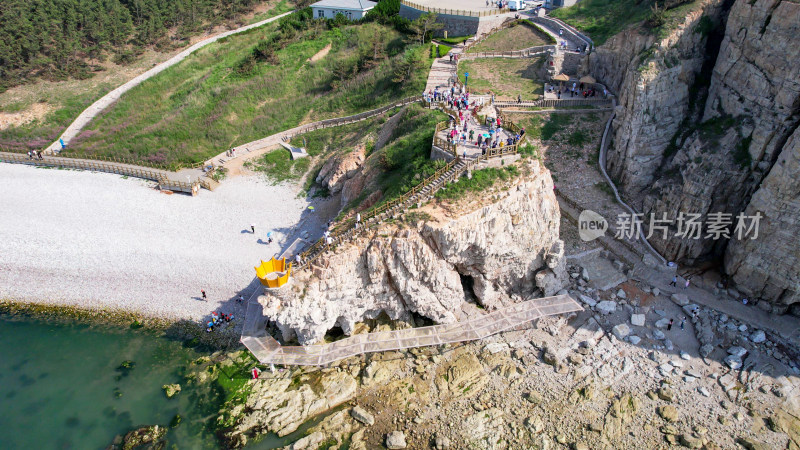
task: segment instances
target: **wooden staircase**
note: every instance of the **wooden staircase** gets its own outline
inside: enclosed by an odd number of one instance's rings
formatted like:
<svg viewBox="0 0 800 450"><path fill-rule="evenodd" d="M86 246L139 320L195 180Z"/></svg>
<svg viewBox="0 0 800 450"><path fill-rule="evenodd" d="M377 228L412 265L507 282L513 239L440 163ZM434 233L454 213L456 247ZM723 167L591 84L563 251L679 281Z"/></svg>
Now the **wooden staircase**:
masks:
<svg viewBox="0 0 800 450"><path fill-rule="evenodd" d="M448 182L457 179L470 166L470 162L459 157L449 164L445 171L432 180L424 184L419 190L400 202L366 219L360 224L349 226L343 229L335 229L331 233L332 245L349 242L361 235L368 229L372 228L389 219L395 217L402 211L415 204L420 204L433 198L434 194ZM325 242L324 236L302 254L302 259L295 270L301 270L307 267L329 247Z"/></svg>

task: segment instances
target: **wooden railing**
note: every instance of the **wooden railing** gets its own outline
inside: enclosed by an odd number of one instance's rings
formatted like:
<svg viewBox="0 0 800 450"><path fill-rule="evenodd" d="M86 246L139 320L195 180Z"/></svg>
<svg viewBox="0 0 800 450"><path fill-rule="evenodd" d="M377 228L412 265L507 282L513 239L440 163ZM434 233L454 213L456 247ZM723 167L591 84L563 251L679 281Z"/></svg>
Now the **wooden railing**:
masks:
<svg viewBox="0 0 800 450"><path fill-rule="evenodd" d="M424 102L424 97L420 95L405 98L389 105L354 115L331 119L329 119L313 122L303 126L292 134L286 134L282 140L287 141L298 135L321 129L332 127L345 125L363 120L383 113L391 109L404 106L413 103L420 102Z"/></svg>
<svg viewBox="0 0 800 450"><path fill-rule="evenodd" d="M552 107L589 106L609 106L613 103L611 99L599 98L581 98L577 99L541 99L533 101L528 101L520 103L511 101L505 102L495 102L495 106L502 108L516 107L521 108Z"/></svg>
<svg viewBox="0 0 800 450"><path fill-rule="evenodd" d="M189 182L170 180L165 171L155 170L140 166L118 163L110 161L101 161L46 155L41 159L37 157L31 159L26 154L12 153L0 153L0 162L23 164L38 166L55 167L96 171L153 180L159 183L162 187L196 194L200 181Z"/></svg>
<svg viewBox="0 0 800 450"><path fill-rule="evenodd" d="M472 17L483 17L497 15L509 12L510 10L506 8L500 9L494 9L487 11L470 11L454 9L448 9L429 7L410 2L406 0L401 0L401 4L408 7L419 11L439 14Z"/></svg>
<svg viewBox="0 0 800 450"><path fill-rule="evenodd" d="M556 47L555 45L548 45L544 46L538 46L520 50L496 52L484 52L464 53L458 58L461 60L466 60L482 58L527 58L545 54L549 52L554 52Z"/></svg>
<svg viewBox="0 0 800 450"><path fill-rule="evenodd" d="M356 219L353 214L331 227L330 234L332 244L337 244L355 238L378 223L374 219L382 214L390 213L409 205L412 198L456 166L462 160L455 158L401 196L386 202L360 214L362 223L356 229ZM324 236L318 240L301 254L301 261L296 270L301 270L309 266L325 250L326 244ZM451 179L456 174L460 175L461 171L453 171L453 174L431 189L428 195L432 195L436 189Z"/></svg>
<svg viewBox="0 0 800 450"><path fill-rule="evenodd" d="M131 165L167 171L175 171L188 168L197 169L204 167L205 162L191 163L178 163L171 165L143 160L136 160L131 158L121 157L111 157L95 155L77 155L69 153L59 153L51 156L56 156L61 158L65 158L86 160L110 163ZM0 152L14 153L19 154L27 154L28 150L24 149L14 148L0 147Z"/></svg>

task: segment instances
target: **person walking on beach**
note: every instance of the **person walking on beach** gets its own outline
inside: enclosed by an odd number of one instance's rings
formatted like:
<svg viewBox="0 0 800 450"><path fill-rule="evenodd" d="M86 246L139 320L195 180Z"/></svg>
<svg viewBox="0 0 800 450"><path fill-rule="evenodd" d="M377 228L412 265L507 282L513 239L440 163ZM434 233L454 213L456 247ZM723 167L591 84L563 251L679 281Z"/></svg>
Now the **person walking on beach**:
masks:
<svg viewBox="0 0 800 450"><path fill-rule="evenodd" d="M670 319L669 324L668 322L667 330L670 331L673 325L674 321L674 319Z"/></svg>
<svg viewBox="0 0 800 450"><path fill-rule="evenodd" d="M251 230L252 234L255 234L255 224L253 224L255 223L251 224Z"/></svg>
<svg viewBox="0 0 800 450"><path fill-rule="evenodd" d="M239 295L239 296L236 301L240 304L243 303L244 300L242 295Z"/></svg>
<svg viewBox="0 0 800 450"><path fill-rule="evenodd" d="M671 282L670 281L670 286L676 287L677 285L677 276L673 276L673 278Z"/></svg>
<svg viewBox="0 0 800 450"><path fill-rule="evenodd" d="M685 283L684 290L688 289L688 288L690 284L690 280L687 278L685 281Z"/></svg>
<svg viewBox="0 0 800 450"><path fill-rule="evenodd" d="M207 295L205 291L201 289L201 293L203 301L207 301Z"/></svg>
<svg viewBox="0 0 800 450"><path fill-rule="evenodd" d="M686 319L685 315L684 317L682 317L680 324L680 329L683 330L684 330Z"/></svg>

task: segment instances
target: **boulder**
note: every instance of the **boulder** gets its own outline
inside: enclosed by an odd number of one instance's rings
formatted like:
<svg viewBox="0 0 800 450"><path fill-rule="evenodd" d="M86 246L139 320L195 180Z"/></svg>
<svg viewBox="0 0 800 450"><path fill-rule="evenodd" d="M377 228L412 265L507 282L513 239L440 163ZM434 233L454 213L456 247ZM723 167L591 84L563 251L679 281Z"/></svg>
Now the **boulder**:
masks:
<svg viewBox="0 0 800 450"><path fill-rule="evenodd" d="M545 363L553 366L557 366L560 362L558 357L555 352L552 348L546 347L543 352L542 359Z"/></svg>
<svg viewBox="0 0 800 450"><path fill-rule="evenodd" d="M680 444L687 448L694 449L699 449L703 447L703 443L702 439L686 434L682 434L679 439Z"/></svg>
<svg viewBox="0 0 800 450"><path fill-rule="evenodd" d="M168 384L161 386L164 391L167 398L171 398L181 392L181 388L180 384Z"/></svg>
<svg viewBox="0 0 800 450"><path fill-rule="evenodd" d="M652 290L652 294L657 297L658 296L660 295L660 289L658 288L653 288Z"/></svg>
<svg viewBox="0 0 800 450"><path fill-rule="evenodd" d="M627 338L628 342L629 342L634 345L638 345L641 341L641 338L635 335L629 335Z"/></svg>
<svg viewBox="0 0 800 450"><path fill-rule="evenodd" d="M657 329L655 330L654 330L652 334L654 339L659 340L661 340L665 338L666 337L664 333L661 331Z"/></svg>
<svg viewBox="0 0 800 450"><path fill-rule="evenodd" d="M582 294L579 294L579 299L585 304L589 307L593 307L597 305L597 301L590 297Z"/></svg>
<svg viewBox="0 0 800 450"><path fill-rule="evenodd" d="M366 425L373 425L375 422L374 416L362 407L357 405L350 412L352 417L356 420Z"/></svg>
<svg viewBox="0 0 800 450"><path fill-rule="evenodd" d="M744 356L747 352L745 348L737 346L733 346L728 349L728 354L740 358Z"/></svg>
<svg viewBox="0 0 800 450"><path fill-rule="evenodd" d="M742 367L742 362L741 358L735 355L728 355L724 360L725 364L729 367L734 370L736 370Z"/></svg>
<svg viewBox="0 0 800 450"><path fill-rule="evenodd" d="M678 411L674 406L670 405L664 405L657 408L658 415L668 422L675 422L678 418Z"/></svg>
<svg viewBox="0 0 800 450"><path fill-rule="evenodd" d="M681 307L683 308L683 309L687 315L691 316L696 309L699 309L699 306L696 304L688 304Z"/></svg>
<svg viewBox="0 0 800 450"><path fill-rule="evenodd" d="M538 415L534 414L527 418L524 422L525 427L533 434L537 434L541 433L544 429L544 423Z"/></svg>
<svg viewBox="0 0 800 450"><path fill-rule="evenodd" d="M685 306L689 304L689 300L687 296L684 294L676 293L671 295L671 300L676 304L680 306Z"/></svg>
<svg viewBox="0 0 800 450"><path fill-rule="evenodd" d="M749 338L752 342L757 343L761 343L765 341L766 340L766 336L764 331L762 330L757 330L751 334Z"/></svg>
<svg viewBox="0 0 800 450"><path fill-rule="evenodd" d="M632 314L630 320L632 325L637 326L645 326L645 314Z"/></svg>
<svg viewBox="0 0 800 450"><path fill-rule="evenodd" d="M626 324L618 324L612 328L612 334L616 337L621 340L623 339L631 333L630 327Z"/></svg>
<svg viewBox="0 0 800 450"><path fill-rule="evenodd" d="M655 326L658 328L666 328L669 324L670 319L666 318L662 318L655 322Z"/></svg>
<svg viewBox="0 0 800 450"><path fill-rule="evenodd" d="M152 444L162 439L167 432L167 427L161 427L157 425L145 426L129 432L124 436L122 444L122 449L126 450L135 448L147 444Z"/></svg>
<svg viewBox="0 0 800 450"><path fill-rule="evenodd" d="M445 436L440 433L437 433L435 440L435 447L437 450L441 450L450 448L451 444L451 442L449 438Z"/></svg>
<svg viewBox="0 0 800 450"><path fill-rule="evenodd" d="M673 401L675 395L673 391L665 387L661 387L657 392L658 397L662 400L669 402Z"/></svg>
<svg viewBox="0 0 800 450"><path fill-rule="evenodd" d="M710 344L704 344L706 345L702 345L699 349L699 352L700 356L704 358L709 356L712 351L714 350L714 346Z"/></svg>
<svg viewBox="0 0 800 450"><path fill-rule="evenodd" d="M490 352L488 353L495 354L504 351L508 350L509 348L508 344L500 342L494 342L489 344L484 347L484 350Z"/></svg>
<svg viewBox="0 0 800 450"><path fill-rule="evenodd" d="M386 447L391 450L399 449L403 449L407 447L406 438L403 432L395 430L397 431L393 431L386 436Z"/></svg>
<svg viewBox="0 0 800 450"><path fill-rule="evenodd" d="M607 315L613 313L616 309L616 303L612 301L605 300L600 302L596 304L597 311L603 314Z"/></svg>
<svg viewBox="0 0 800 450"><path fill-rule="evenodd" d="M623 289L619 289L616 294L616 296L622 299L626 299L627 296L625 291Z"/></svg>

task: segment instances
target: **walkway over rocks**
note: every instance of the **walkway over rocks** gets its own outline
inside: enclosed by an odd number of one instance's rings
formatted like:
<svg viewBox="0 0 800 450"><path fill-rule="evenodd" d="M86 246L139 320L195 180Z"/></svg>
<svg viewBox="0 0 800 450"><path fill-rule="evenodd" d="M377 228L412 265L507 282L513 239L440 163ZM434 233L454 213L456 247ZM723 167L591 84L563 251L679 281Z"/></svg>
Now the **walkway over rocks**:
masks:
<svg viewBox="0 0 800 450"><path fill-rule="evenodd" d="M581 306L567 294L530 300L514 304L510 306L460 322L390 331L373 332L351 336L329 344L302 346L283 346L266 332L268 318L264 317L260 303L251 300L248 305L241 341L262 364L301 365L323 366L350 357L366 353L408 349L418 347L470 341L484 338L525 324L544 316L574 312L584 310Z"/></svg>

